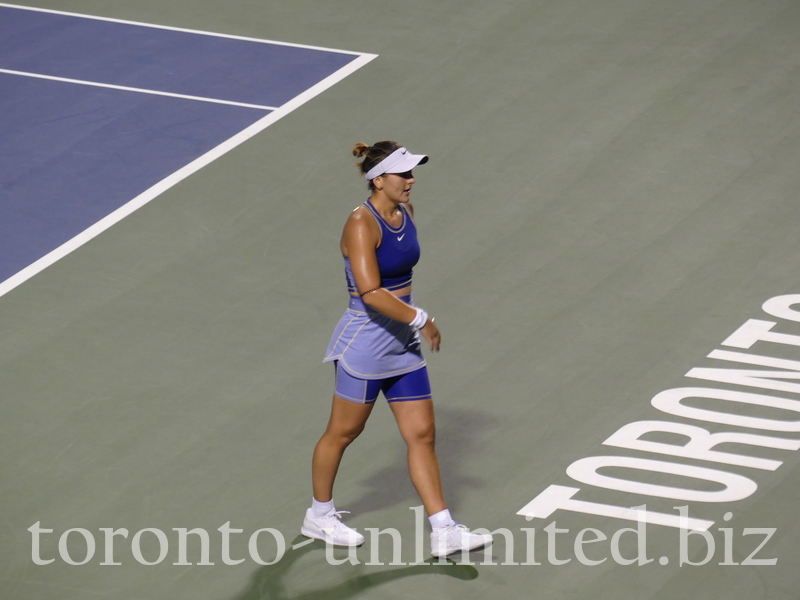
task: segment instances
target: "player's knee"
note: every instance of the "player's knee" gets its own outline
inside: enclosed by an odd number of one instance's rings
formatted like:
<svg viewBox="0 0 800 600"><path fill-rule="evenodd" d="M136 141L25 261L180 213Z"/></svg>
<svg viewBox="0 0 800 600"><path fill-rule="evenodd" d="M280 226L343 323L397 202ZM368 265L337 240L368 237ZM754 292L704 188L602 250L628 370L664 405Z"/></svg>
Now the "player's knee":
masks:
<svg viewBox="0 0 800 600"><path fill-rule="evenodd" d="M364 430L364 424L360 424L354 426L342 427L330 432L335 439L342 445L346 446L353 442Z"/></svg>
<svg viewBox="0 0 800 600"><path fill-rule="evenodd" d="M433 446L435 443L435 425L432 421L431 423L422 424L412 429L404 436L406 441L408 444Z"/></svg>

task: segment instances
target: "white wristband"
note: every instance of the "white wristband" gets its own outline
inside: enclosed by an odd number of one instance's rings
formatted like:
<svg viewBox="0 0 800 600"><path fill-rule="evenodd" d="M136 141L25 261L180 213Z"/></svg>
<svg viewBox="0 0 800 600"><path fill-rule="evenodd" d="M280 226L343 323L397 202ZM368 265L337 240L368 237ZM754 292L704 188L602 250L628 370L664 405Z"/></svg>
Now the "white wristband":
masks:
<svg viewBox="0 0 800 600"><path fill-rule="evenodd" d="M428 320L428 314L423 310L421 308L415 307L416 312L416 316L414 318L409 324L413 329L417 330L421 329L425 325Z"/></svg>

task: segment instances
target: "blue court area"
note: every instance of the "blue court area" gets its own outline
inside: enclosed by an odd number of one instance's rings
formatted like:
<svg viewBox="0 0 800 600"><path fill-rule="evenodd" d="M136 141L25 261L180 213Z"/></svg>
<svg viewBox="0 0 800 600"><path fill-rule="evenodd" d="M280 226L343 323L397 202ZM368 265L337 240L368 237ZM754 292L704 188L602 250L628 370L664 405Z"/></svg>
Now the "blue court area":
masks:
<svg viewBox="0 0 800 600"><path fill-rule="evenodd" d="M165 178L289 102L358 58L357 54L279 44L77 16L0 6L0 249L0 283L68 241Z"/></svg>

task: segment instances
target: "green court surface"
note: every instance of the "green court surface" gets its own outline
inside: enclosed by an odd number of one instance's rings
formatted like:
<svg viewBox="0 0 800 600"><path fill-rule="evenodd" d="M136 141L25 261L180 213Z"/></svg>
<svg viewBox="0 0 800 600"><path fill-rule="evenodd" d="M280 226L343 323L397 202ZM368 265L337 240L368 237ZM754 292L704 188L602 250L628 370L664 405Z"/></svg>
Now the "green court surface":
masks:
<svg viewBox="0 0 800 600"><path fill-rule="evenodd" d="M777 323L771 331L800 337L789 307L778 317L761 307L771 298L800 294L800 5L791 0L524 0L408 2L145 0L122 2L40 0L26 5L134 21L376 54L375 60L0 298L1 595L5 600L134 599L255 600L374 598L789 599L798 598L800 463L795 381L800 338L760 339L748 349L722 344L750 318ZM441 322L442 352L428 358L437 410L438 446L446 493L454 517L472 527L509 530L510 545L498 534L492 559L476 551L468 564L415 564L415 493L407 476L404 444L382 399L364 433L346 453L334 495L350 526L399 530L403 548L394 566L389 533L357 550L353 564L316 542L293 549L310 495L310 454L327 420L334 374L321 356L347 300L338 241L345 218L368 194L349 153L355 142L394 139L431 160L417 170L413 197L423 252L414 281L415 299ZM647 564L620 564L640 554L635 522L563 509L530 521L516 513L552 485L580 488L574 500L650 510L712 521L707 538L689 534L685 553L679 528L649 524L645 527ZM717 446L722 462L602 444L624 425L656 420L761 438L734 437ZM565 471L578 460L611 455L681 465L685 474L712 469L724 482L607 465L596 473L629 486L621 491L577 481ZM650 404L657 394L686 386L785 399L780 408L694 396L682 404L729 417L727 424L667 413ZM789 376L715 381L685 376L692 369L765 369L706 357L715 349L769 358ZM255 562L247 540L268 527L286 542L286 554L271 566ZM756 489L722 501L685 500L641 493L648 485L722 499L749 481ZM197 533L189 536L187 556L179 554L179 528L207 530L210 556L203 558ZM256 549L265 563L276 557L275 534L262 531ZM112 538L116 565L102 564L107 551L103 528L129 530ZM724 462L732 454L769 460L772 468ZM679 446L689 438L653 432L641 439ZM43 527L38 550L46 565L33 564L31 526ZM225 550L219 528L239 529ZM765 437L789 440L784 448L769 447Z"/></svg>

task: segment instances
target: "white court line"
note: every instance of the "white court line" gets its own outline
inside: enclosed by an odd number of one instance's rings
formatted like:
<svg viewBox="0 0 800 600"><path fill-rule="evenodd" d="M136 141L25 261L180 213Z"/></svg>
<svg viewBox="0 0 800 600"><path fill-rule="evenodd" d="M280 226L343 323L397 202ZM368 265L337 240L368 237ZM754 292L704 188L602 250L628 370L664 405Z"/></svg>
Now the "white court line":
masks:
<svg viewBox="0 0 800 600"><path fill-rule="evenodd" d="M358 52L292 43L241 36L183 28L140 22L84 14L33 7L23 6L0 2L0 7L4 7L16 9L63 15L130 25L147 27L172 31L210 36L252 42L271 44L291 47L361 56L368 54Z"/></svg>
<svg viewBox="0 0 800 600"><path fill-rule="evenodd" d="M121 207L24 269L0 283L0 296L4 295L35 275L84 244L186 178L262 131L274 123L376 58L376 54L360 54L356 59L240 132L159 182Z"/></svg>
<svg viewBox="0 0 800 600"><path fill-rule="evenodd" d="M109 84L54 76L35 73L0 68L0 73L4 73L9 74L34 78L70 83L110 89L133 92L198 101L242 107L260 109L274 111L277 107L259 105L202 97L165 92L154 90Z"/></svg>

